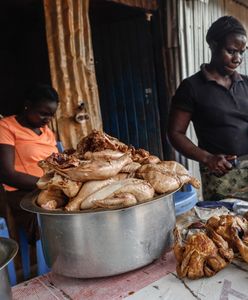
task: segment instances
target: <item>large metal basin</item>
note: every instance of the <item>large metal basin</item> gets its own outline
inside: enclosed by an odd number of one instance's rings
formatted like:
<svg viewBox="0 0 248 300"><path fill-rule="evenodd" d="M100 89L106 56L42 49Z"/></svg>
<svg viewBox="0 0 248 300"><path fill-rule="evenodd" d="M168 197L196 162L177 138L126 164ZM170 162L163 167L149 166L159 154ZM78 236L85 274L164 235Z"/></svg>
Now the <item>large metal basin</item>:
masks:
<svg viewBox="0 0 248 300"><path fill-rule="evenodd" d="M18 246L16 242L13 240L6 238L0 237L0 299L3 300L7 300L12 299L12 295L11 288L9 280L7 266L10 261L14 258L18 250Z"/></svg>
<svg viewBox="0 0 248 300"><path fill-rule="evenodd" d="M149 202L123 209L92 212L93 211L69 213L61 211L48 211L38 207L35 203L37 196L34 194L22 200L21 207L26 210L37 214L40 227L41 237L44 254L47 264L56 273L66 276L80 278L91 278L115 275L139 268L148 264L158 258L167 250L171 249L173 236L172 232L175 225L175 215L173 199L173 195L169 194L158 197Z"/></svg>

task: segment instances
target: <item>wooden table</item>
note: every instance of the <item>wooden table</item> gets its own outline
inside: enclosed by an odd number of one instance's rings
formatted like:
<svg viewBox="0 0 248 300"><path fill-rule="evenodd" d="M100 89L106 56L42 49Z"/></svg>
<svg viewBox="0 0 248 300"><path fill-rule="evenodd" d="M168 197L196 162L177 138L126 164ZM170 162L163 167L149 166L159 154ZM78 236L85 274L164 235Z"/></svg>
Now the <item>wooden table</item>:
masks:
<svg viewBox="0 0 248 300"><path fill-rule="evenodd" d="M171 252L166 254L158 260L147 266L138 270L112 277L96 279L76 279L68 278L51 273L31 279L12 288L14 300L72 300L113 300L126 298L129 300L170 300L204 299L213 300L233 300L237 299L248 300L248 264L242 262L236 261L213 277L196 280L182 280L177 277L175 270L176 263L173 253Z"/></svg>

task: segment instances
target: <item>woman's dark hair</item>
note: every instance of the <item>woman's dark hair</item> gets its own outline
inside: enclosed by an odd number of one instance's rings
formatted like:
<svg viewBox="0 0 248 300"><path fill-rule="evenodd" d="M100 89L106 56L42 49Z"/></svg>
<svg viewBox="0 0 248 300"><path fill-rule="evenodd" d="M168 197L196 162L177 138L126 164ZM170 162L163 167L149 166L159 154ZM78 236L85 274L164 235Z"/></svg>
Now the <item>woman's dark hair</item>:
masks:
<svg viewBox="0 0 248 300"><path fill-rule="evenodd" d="M212 44L221 45L224 41L227 35L231 34L232 33L236 33L241 34L246 36L247 35L246 31L244 27L240 22L240 21L235 18L231 16L223 16L218 19L214 22L212 24L208 30L206 37L206 39L207 43L211 46Z"/></svg>
<svg viewBox="0 0 248 300"><path fill-rule="evenodd" d="M57 102L58 104L59 100L59 97L57 91L51 86L46 84L38 83L34 85L31 88L26 91L25 95L25 99L28 101L29 101L34 104L43 100L47 100Z"/></svg>

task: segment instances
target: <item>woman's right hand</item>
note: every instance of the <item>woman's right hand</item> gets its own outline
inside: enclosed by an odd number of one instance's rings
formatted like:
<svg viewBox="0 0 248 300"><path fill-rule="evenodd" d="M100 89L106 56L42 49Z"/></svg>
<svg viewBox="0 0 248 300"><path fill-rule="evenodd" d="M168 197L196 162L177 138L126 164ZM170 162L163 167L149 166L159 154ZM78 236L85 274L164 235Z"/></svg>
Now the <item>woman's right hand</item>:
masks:
<svg viewBox="0 0 248 300"><path fill-rule="evenodd" d="M204 162L203 162L210 172L219 177L223 176L231 170L233 166L230 161L235 159L236 157L237 156L233 156L221 154L217 155L210 154L205 158Z"/></svg>

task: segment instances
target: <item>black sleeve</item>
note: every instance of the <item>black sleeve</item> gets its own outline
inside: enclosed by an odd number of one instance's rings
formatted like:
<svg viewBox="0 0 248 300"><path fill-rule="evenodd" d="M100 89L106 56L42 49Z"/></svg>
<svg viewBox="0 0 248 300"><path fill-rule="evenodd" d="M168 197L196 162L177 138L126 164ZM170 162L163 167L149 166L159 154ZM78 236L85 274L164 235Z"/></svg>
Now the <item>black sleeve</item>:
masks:
<svg viewBox="0 0 248 300"><path fill-rule="evenodd" d="M187 79L186 79L184 80L183 80L177 89L175 94L172 98L171 104L171 108L177 108L181 110L193 113L194 111L194 101L193 90L191 85Z"/></svg>

